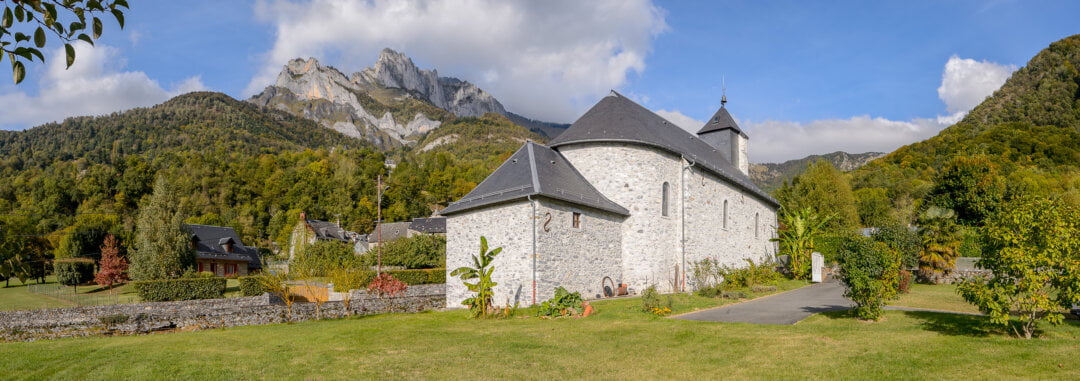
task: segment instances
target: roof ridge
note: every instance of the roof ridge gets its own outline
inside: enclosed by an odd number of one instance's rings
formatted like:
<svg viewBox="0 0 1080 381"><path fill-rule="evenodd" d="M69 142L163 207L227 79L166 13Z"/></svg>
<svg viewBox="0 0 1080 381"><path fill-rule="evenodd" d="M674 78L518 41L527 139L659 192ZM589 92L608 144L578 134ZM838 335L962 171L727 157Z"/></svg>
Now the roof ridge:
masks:
<svg viewBox="0 0 1080 381"><path fill-rule="evenodd" d="M532 186L537 193L541 192L536 160L533 148L535 143L531 142L532 141L526 143L528 156L529 156L529 162L531 173Z"/></svg>

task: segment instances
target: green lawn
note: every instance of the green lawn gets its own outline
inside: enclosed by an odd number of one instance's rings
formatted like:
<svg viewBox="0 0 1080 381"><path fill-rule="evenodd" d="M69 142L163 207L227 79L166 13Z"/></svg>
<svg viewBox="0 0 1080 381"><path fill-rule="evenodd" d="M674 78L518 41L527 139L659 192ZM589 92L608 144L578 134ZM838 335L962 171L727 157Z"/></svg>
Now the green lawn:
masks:
<svg viewBox="0 0 1080 381"><path fill-rule="evenodd" d="M0 283L0 311L9 310L30 310L37 309L70 307L78 305L71 301L78 297L87 304L91 304L92 299L112 299L114 292L117 300L121 303L136 303L142 301L128 283L117 287L113 290L107 290L95 285L80 286L74 290L68 289L73 292L77 291L78 296L58 297L31 293L28 286L38 284L34 281L30 281L26 284L22 284L16 279L12 279L9 287L2 287L3 283ZM237 297L241 296L239 289L239 281L235 279L227 279L225 297ZM46 285L56 285L55 276L47 276Z"/></svg>
<svg viewBox="0 0 1080 381"><path fill-rule="evenodd" d="M638 311L640 300L627 299L594 302L598 313L591 318L546 320L530 317L480 321L468 319L465 311L381 315L350 319L137 336L100 337L0 344L0 365L4 378L41 379L437 379L530 379L571 378L604 379L831 379L1008 379L1013 378L1074 379L1080 376L1080 325L1073 320L1060 327L1045 326L1042 338L1029 341L1012 339L987 326L983 317L939 313L887 311L883 322L859 322L842 312L813 316L793 326L781 326L683 321L652 316ZM725 301L677 295L676 313Z"/></svg>
<svg viewBox="0 0 1080 381"><path fill-rule="evenodd" d="M940 285L912 284L908 294L902 294L899 299L889 303L890 305L947 311L951 311L971 313L979 313L979 311L975 306L968 303L957 293L955 285L947 284Z"/></svg>

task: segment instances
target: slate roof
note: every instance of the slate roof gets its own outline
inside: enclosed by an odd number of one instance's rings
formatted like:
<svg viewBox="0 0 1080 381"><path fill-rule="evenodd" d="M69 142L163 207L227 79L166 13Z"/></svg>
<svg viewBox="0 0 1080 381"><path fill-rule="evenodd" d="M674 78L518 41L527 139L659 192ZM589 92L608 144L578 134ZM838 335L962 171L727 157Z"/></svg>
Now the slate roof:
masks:
<svg viewBox="0 0 1080 381"><path fill-rule="evenodd" d="M432 217L430 218L414 218L410 224L408 229L411 230L424 233L446 233L446 217Z"/></svg>
<svg viewBox="0 0 1080 381"><path fill-rule="evenodd" d="M463 198L451 204L439 213L444 216L488 205L526 198L537 195L610 212L625 216L629 215L629 211L604 196L597 190L559 153L547 147L531 142L527 142L488 177Z"/></svg>
<svg viewBox="0 0 1080 381"><path fill-rule="evenodd" d="M190 224L186 224L182 227L190 234L195 243L196 256L200 259L211 259L228 260L247 261L251 269L261 268L259 253L257 248L243 245L234 229L230 227ZM232 253L226 252L222 245L232 242L233 248Z"/></svg>
<svg viewBox="0 0 1080 381"><path fill-rule="evenodd" d="M609 95L603 98L565 131L548 144L553 148L579 143L602 142L619 142L641 144L658 148L684 157L695 165L701 167L770 204L779 208L779 203L765 192L752 183L748 177L721 156L715 148L697 137L616 92L612 91ZM717 113L728 114L722 107Z"/></svg>
<svg viewBox="0 0 1080 381"><path fill-rule="evenodd" d="M407 237L409 227L412 222L396 222L394 223L382 223L376 226L376 228L368 237L368 242L388 242L400 238ZM379 239L378 229L381 225L381 241Z"/></svg>
<svg viewBox="0 0 1080 381"><path fill-rule="evenodd" d="M699 135L710 132L717 131L721 131L726 129L730 129L746 138L748 136L740 129L726 108L722 106L705 124L697 133Z"/></svg>
<svg viewBox="0 0 1080 381"><path fill-rule="evenodd" d="M351 242L352 240L349 233L337 224L319 220L307 219L305 221L310 228L314 231L317 239L324 240L335 240L347 242Z"/></svg>

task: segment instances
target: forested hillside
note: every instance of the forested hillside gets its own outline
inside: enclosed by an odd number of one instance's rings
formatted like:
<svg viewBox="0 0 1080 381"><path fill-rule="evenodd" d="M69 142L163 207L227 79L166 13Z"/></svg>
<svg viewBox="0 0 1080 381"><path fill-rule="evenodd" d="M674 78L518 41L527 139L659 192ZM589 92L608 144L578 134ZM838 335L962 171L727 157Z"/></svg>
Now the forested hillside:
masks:
<svg viewBox="0 0 1080 381"><path fill-rule="evenodd" d="M152 190L155 178L162 175L180 191L182 208L189 222L233 226L247 244L269 248L283 245L302 210L311 218L339 221L348 229L365 233L373 228L376 212L375 179L381 174L389 187L383 199L383 218L391 222L429 215L433 209L467 193L526 139L540 138L499 115L452 119L417 146L429 149L407 148L382 153L369 144L280 111L266 109L216 93L189 93L153 107L98 117L79 117L18 132L0 133L0 212L4 226L19 226L28 234L47 236L53 247L70 247L70 240L87 240L79 247L94 251L104 230L126 238L132 235L136 211ZM397 165L392 171L385 164L389 158Z"/></svg>

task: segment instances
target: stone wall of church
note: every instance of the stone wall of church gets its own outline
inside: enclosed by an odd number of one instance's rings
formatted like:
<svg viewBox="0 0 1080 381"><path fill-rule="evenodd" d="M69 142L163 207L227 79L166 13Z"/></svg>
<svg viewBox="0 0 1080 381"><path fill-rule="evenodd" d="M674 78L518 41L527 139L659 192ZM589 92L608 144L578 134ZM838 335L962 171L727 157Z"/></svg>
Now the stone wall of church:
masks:
<svg viewBox="0 0 1080 381"><path fill-rule="evenodd" d="M686 236L686 259L687 267L693 269L693 263L708 257L728 266L746 266L745 259L752 259L757 263L775 258L776 244L768 239L775 237L777 224L775 209L750 193L732 186L718 177L700 168L692 168L686 172L685 209L687 223ZM692 277L688 277L687 289L693 289ZM724 205L727 201L727 221L725 225Z"/></svg>
<svg viewBox="0 0 1080 381"><path fill-rule="evenodd" d="M662 150L642 145L604 142L563 146L557 148L590 183L611 200L628 209L631 214L622 224L622 247L623 279L615 281L628 284L631 289L639 293L649 285L656 285L661 291L672 291L676 283L676 266L680 266L680 235L679 204L681 160L678 156ZM669 185L668 215L663 214L663 185L666 181Z"/></svg>
<svg viewBox="0 0 1080 381"><path fill-rule="evenodd" d="M538 251L537 298L538 303L551 298L556 287L563 287L572 292L580 292L584 299L601 298L604 277L612 278L609 284L616 286L622 278L622 262L621 229L623 217L610 213L542 197L538 203L537 247ZM573 226L573 213L580 213L578 228Z"/></svg>
<svg viewBox="0 0 1080 381"><path fill-rule="evenodd" d="M462 266L473 266L472 256L479 254L481 235L487 239L489 250L502 246L502 251L495 257L493 279L497 284L493 301L498 305L505 305L508 298L511 305L516 302L523 306L530 304L531 298L532 264L531 260L532 242L531 225L532 207L526 199L472 210L448 216L447 221L447 269L446 302L448 308L462 308L461 302L472 296L460 279L449 275L452 270Z"/></svg>

